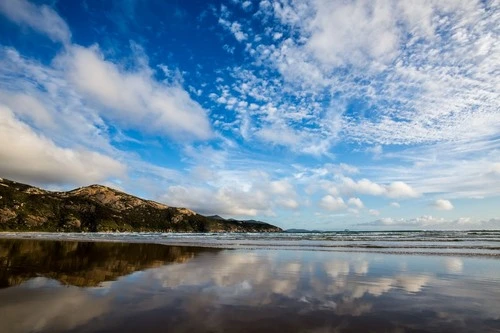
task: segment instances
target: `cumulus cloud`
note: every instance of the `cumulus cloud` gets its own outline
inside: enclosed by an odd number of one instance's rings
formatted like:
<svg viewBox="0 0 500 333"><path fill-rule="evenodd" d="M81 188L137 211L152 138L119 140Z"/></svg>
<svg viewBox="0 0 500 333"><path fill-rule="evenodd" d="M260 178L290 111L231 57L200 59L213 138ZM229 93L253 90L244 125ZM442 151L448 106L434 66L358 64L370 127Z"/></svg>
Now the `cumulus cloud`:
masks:
<svg viewBox="0 0 500 333"><path fill-rule="evenodd" d="M352 206L356 208L360 209L364 207L364 205L361 199L356 197L352 197L348 199L348 205Z"/></svg>
<svg viewBox="0 0 500 333"><path fill-rule="evenodd" d="M226 187L216 188L188 187L178 185L169 187L166 193L162 198L163 201L170 205L190 208L202 214L210 215L215 214L235 216L255 216L258 214L269 214L271 208L266 194L262 192L257 192L249 193L244 191Z"/></svg>
<svg viewBox="0 0 500 333"><path fill-rule="evenodd" d="M411 198L418 197L419 195L412 187L405 183L400 181L395 181L397 182L393 182L387 186L386 187L386 193L387 197L392 198Z"/></svg>
<svg viewBox="0 0 500 333"><path fill-rule="evenodd" d="M123 177L126 171L125 165L118 161L103 154L85 149L71 149L58 146L48 138L33 131L29 126L17 119L9 108L0 105L0 151L0 172L4 177L26 182L67 184L85 184L100 182L112 177Z"/></svg>
<svg viewBox="0 0 500 333"><path fill-rule="evenodd" d="M343 193L357 193L370 195L377 196L386 196L390 198L414 198L419 196L419 193L409 185L404 182L399 181L393 182L387 185L381 185L372 181L368 179L364 178L360 180L356 181L351 178L347 177L340 177L342 181L340 188Z"/></svg>
<svg viewBox="0 0 500 333"><path fill-rule="evenodd" d="M358 181L356 181L348 177L344 177L342 180L342 186L343 192L351 192L372 195L384 195L387 191L383 186L373 182L365 178Z"/></svg>
<svg viewBox="0 0 500 333"><path fill-rule="evenodd" d="M336 211L341 210L346 208L347 206L344 201L341 197L335 197L330 195L326 195L320 200L319 205L324 209L330 211Z"/></svg>
<svg viewBox="0 0 500 333"><path fill-rule="evenodd" d="M27 26L39 32L48 36L51 40L68 44L71 38L71 33L66 23L53 9L46 5L37 6L25 0L9 0L0 2L0 12L16 23Z"/></svg>
<svg viewBox="0 0 500 333"><path fill-rule="evenodd" d="M186 207L207 215L218 214L230 217L239 216L255 216L260 215L273 216L278 209L296 210L300 205L294 185L285 179L272 180L269 174L256 170L226 170L220 167L210 169L210 179L207 179L207 186L196 184L187 184L169 186L164 194L159 199L169 205Z"/></svg>
<svg viewBox="0 0 500 333"><path fill-rule="evenodd" d="M432 205L435 209L440 210L452 210L454 207L450 201L448 200L442 199L438 199L434 201Z"/></svg>
<svg viewBox="0 0 500 333"><path fill-rule="evenodd" d="M270 182L270 188L272 193L275 194L280 194L284 195L292 193L294 193L294 190L292 184L288 181L284 179L280 180L278 180Z"/></svg>

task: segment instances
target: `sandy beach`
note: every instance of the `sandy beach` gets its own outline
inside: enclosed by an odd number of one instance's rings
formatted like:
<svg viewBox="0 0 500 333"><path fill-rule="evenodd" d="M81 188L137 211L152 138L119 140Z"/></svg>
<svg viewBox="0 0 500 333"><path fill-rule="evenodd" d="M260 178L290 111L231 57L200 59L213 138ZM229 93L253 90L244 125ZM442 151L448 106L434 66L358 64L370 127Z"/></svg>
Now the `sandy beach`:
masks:
<svg viewBox="0 0 500 333"><path fill-rule="evenodd" d="M295 332L498 332L500 328L500 261L491 256L436 255L325 251L285 248L216 248L123 242L63 241L28 239L0 239L1 276L0 303L0 332Z"/></svg>

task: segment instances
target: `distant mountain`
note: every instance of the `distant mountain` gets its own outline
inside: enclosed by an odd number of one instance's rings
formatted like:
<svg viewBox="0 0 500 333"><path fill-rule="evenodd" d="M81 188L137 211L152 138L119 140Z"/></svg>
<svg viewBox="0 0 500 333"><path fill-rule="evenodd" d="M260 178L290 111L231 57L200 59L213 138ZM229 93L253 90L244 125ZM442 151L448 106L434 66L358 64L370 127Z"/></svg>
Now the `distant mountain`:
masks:
<svg viewBox="0 0 500 333"><path fill-rule="evenodd" d="M288 229L283 232L292 233L321 233L325 231L314 230L300 229Z"/></svg>
<svg viewBox="0 0 500 333"><path fill-rule="evenodd" d="M226 220L219 216L207 217L185 208L170 207L160 203L143 199L100 185L93 185L79 188L65 192L52 192L28 185L0 178L0 231L46 231L57 232L66 231L71 232L86 231L90 232L103 231L147 231L170 232L281 232L280 228L263 222L255 221L248 221Z"/></svg>
<svg viewBox="0 0 500 333"><path fill-rule="evenodd" d="M206 216L209 218L216 220L227 220L222 217L218 215L213 215L211 216Z"/></svg>
<svg viewBox="0 0 500 333"><path fill-rule="evenodd" d="M252 224L267 224L269 223L261 221L250 219L252 220L237 220L233 218L226 219L218 215L212 215L207 217L213 219L217 220L234 222Z"/></svg>

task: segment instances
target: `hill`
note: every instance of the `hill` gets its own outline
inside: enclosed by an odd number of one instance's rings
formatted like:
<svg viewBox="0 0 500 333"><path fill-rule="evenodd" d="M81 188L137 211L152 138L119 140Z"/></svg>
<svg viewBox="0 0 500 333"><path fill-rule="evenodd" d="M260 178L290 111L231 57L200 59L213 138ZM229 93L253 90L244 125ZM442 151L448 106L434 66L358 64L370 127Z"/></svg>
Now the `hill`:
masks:
<svg viewBox="0 0 500 333"><path fill-rule="evenodd" d="M130 231L185 232L278 232L283 230L275 226L265 223L254 221L227 220L207 217L185 208L171 207L154 201L142 199L126 193L100 185L93 185L79 188L65 192L52 192L28 185L0 178L0 231L34 231L66 232Z"/></svg>

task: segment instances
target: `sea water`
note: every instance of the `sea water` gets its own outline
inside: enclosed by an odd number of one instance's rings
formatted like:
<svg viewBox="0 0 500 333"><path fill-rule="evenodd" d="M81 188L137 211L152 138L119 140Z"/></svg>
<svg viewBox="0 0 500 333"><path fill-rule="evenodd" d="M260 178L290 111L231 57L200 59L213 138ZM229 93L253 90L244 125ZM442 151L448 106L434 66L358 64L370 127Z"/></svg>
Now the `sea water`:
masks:
<svg viewBox="0 0 500 333"><path fill-rule="evenodd" d="M44 239L59 240L117 241L196 246L226 248L244 248L295 249L348 252L373 252L388 253L450 255L463 255L500 256L500 231L490 230L479 231L379 231L300 233L154 233L24 233L0 233L0 238Z"/></svg>

